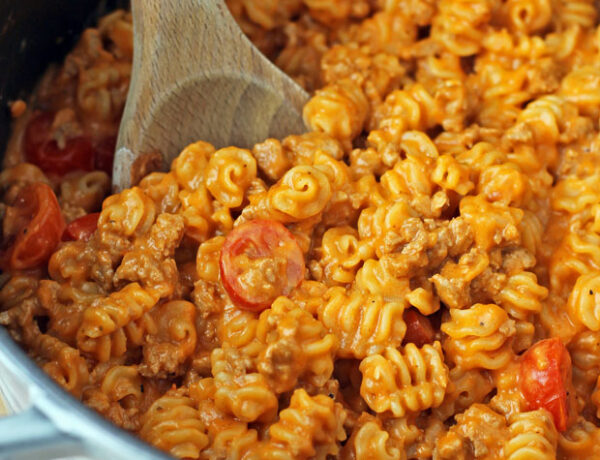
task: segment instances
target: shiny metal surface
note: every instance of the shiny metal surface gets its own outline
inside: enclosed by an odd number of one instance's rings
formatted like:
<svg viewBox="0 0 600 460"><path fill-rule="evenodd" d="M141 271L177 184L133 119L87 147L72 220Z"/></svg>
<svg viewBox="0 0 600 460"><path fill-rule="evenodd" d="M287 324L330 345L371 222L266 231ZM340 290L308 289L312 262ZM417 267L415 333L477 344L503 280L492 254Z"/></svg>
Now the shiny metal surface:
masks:
<svg viewBox="0 0 600 460"><path fill-rule="evenodd" d="M108 459L120 460L131 459L165 460L169 458L135 437L111 424L89 409L65 392L48 377L13 341L5 329L0 326L0 383L7 398L8 405L22 411L7 417L0 418L0 459L7 460L45 459L82 457L101 460Z"/></svg>

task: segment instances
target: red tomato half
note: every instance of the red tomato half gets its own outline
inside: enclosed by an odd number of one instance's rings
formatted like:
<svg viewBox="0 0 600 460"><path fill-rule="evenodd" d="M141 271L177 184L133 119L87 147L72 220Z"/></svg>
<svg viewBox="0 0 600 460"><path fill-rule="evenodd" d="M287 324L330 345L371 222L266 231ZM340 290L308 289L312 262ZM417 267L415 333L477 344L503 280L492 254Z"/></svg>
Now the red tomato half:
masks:
<svg viewBox="0 0 600 460"><path fill-rule="evenodd" d="M279 295L288 295L304 278L305 265L302 252L294 236L280 222L269 220L254 220L238 226L228 234L221 251L220 262L221 279L224 287L233 302L241 308L257 311L267 308Z"/></svg>
<svg viewBox="0 0 600 460"><path fill-rule="evenodd" d="M75 170L89 171L94 169L94 149L90 140L84 136L75 137L67 140L63 148L59 148L58 143L52 137L51 131L54 115L48 112L42 112L32 117L27 126L24 139L24 148L26 159L41 168L44 172L62 175Z"/></svg>
<svg viewBox="0 0 600 460"><path fill-rule="evenodd" d="M425 344L433 342L435 332L429 319L413 308L405 309L403 316L407 328L403 343L414 343L417 347L421 347Z"/></svg>
<svg viewBox="0 0 600 460"><path fill-rule="evenodd" d="M98 143L95 148L94 168L106 172L110 176L112 176L112 170L117 138L115 136L111 136L105 138Z"/></svg>
<svg viewBox="0 0 600 460"><path fill-rule="evenodd" d="M7 208L5 218L11 222L12 234L11 240L2 242L4 247L0 258L2 266L14 270L28 269L40 266L46 263L60 241L65 225L57 199L53 191L48 185L41 183L34 183L27 186L20 192L12 206Z"/></svg>
<svg viewBox="0 0 600 460"><path fill-rule="evenodd" d="M558 337L539 341L523 354L520 369L520 385L522 393L527 401L529 410L544 408L552 414L556 428L560 431L566 430L568 414L567 397L567 389L571 387L571 361L569 353Z"/></svg>
<svg viewBox="0 0 600 460"><path fill-rule="evenodd" d="M62 241L73 241L75 240L88 241L97 228L100 213L91 213L74 220L68 224L62 236Z"/></svg>

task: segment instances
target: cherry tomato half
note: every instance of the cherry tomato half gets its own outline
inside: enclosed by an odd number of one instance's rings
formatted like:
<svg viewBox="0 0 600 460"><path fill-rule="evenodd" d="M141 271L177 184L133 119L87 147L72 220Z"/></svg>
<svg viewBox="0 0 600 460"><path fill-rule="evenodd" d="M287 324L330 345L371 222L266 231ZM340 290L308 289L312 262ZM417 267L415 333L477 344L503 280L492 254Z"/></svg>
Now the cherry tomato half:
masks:
<svg viewBox="0 0 600 460"><path fill-rule="evenodd" d="M13 204L6 209L5 220L11 224L11 233L9 241L3 241L3 248L0 258L2 266L14 270L29 269L43 265L49 258L60 241L65 225L57 199L53 191L48 185L41 183L32 183L21 190Z"/></svg>
<svg viewBox="0 0 600 460"><path fill-rule="evenodd" d="M104 171L110 176L112 176L112 170L117 138L114 135L103 139L95 145L94 165L94 169Z"/></svg>
<svg viewBox="0 0 600 460"><path fill-rule="evenodd" d="M302 252L294 236L280 222L269 220L254 220L243 224L233 230L228 234L221 250L220 261L220 272L223 285L233 302L241 308L257 311L267 308L279 295L288 295L304 278L305 266Z"/></svg>
<svg viewBox="0 0 600 460"><path fill-rule="evenodd" d="M89 138L84 136L75 137L67 140L63 148L59 147L51 132L54 115L49 112L42 112L33 116L27 126L24 139L24 148L26 160L41 168L44 172L62 175L75 170L89 171L94 169L94 149Z"/></svg>
<svg viewBox="0 0 600 460"><path fill-rule="evenodd" d="M520 369L520 385L522 393L527 401L529 410L544 408L552 414L556 428L560 431L566 430L568 414L567 395L567 389L571 387L571 359L567 350L559 338L552 338L537 342L523 354Z"/></svg>
<svg viewBox="0 0 600 460"><path fill-rule="evenodd" d="M74 220L68 224L62 236L62 241L73 241L75 240L88 241L97 228L100 213L90 213Z"/></svg>
<svg viewBox="0 0 600 460"><path fill-rule="evenodd" d="M406 332L403 343L414 343L417 347L421 347L426 344L433 342L435 332L429 319L413 308L410 308L404 311L403 318L406 324Z"/></svg>

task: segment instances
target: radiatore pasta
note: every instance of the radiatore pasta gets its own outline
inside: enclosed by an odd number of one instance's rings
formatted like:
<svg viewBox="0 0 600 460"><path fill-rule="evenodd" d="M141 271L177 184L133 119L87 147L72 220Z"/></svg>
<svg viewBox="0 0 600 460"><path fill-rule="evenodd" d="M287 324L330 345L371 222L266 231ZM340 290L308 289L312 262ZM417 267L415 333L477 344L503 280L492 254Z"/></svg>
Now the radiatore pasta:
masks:
<svg viewBox="0 0 600 460"><path fill-rule="evenodd" d="M131 188L109 196L112 153L129 82L133 49L131 15L117 10L83 33L73 52L45 74L24 112L20 108L0 177L2 233L0 252L0 322L59 385L112 422L177 458L195 459L508 459L600 459L600 32L597 1L585 0L226 0L235 20L261 51L312 94L303 112L308 131L247 146L214 146L201 139L186 147L164 171L151 172Z"/></svg>

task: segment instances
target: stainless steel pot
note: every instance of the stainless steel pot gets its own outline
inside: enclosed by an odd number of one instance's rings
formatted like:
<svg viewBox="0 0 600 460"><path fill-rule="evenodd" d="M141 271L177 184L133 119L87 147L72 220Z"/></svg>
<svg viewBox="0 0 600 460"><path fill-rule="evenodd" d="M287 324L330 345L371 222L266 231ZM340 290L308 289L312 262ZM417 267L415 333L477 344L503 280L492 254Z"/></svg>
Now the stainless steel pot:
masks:
<svg viewBox="0 0 600 460"><path fill-rule="evenodd" d="M41 460L61 458L89 458L101 460L129 460L136 459L167 460L167 456L157 451L133 436L108 422L79 402L52 381L12 340L6 331L0 326L0 383L9 409L21 410L13 415L0 418L0 460Z"/></svg>
<svg viewBox="0 0 600 460"><path fill-rule="evenodd" d="M126 432L109 423L83 405L55 384L12 340L8 333L0 325L0 391L11 414L0 419L0 460L41 460L59 458L128 459L167 459L168 457ZM10 127L10 117L6 106L10 100L26 97L49 63L62 59L84 27L92 24L99 15L118 6L126 6L126 2L117 0L0 0L0 152L4 151Z"/></svg>

